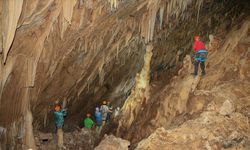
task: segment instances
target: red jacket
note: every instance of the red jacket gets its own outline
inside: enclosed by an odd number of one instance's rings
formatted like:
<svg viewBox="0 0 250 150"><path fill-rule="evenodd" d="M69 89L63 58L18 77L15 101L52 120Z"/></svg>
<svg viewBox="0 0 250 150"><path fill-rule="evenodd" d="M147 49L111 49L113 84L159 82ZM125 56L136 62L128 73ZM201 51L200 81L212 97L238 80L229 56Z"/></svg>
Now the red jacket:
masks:
<svg viewBox="0 0 250 150"><path fill-rule="evenodd" d="M195 41L194 46L193 47L195 52L198 52L200 50L206 50L204 43L200 41Z"/></svg>

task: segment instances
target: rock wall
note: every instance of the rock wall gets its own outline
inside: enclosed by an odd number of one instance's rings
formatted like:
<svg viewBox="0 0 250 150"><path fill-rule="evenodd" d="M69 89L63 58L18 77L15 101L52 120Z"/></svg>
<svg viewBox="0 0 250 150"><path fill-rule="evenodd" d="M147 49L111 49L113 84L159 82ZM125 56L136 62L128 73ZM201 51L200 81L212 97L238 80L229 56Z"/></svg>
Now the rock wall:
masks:
<svg viewBox="0 0 250 150"><path fill-rule="evenodd" d="M215 41L211 41L211 46L214 47L218 42L220 46L209 55L207 74L204 78L195 80L199 81L196 87L193 91L185 92L173 92L178 89L179 85L186 82L186 78L190 77L188 70L184 75L185 77L181 79L181 75L172 81L171 85L166 86L173 86L172 90L167 90L162 93L163 99L161 99L160 106L154 121L154 125L160 127L146 139L142 140L138 145L136 149L150 150L159 149L213 149L240 149L244 150L249 148L250 139L249 138L250 133L249 126L249 111L250 106L249 95L250 90L249 83L249 74L241 72L242 65L240 62L244 60L248 60L243 63L245 67L249 68L249 49L250 39L249 35L250 27L250 21L248 17L240 27L240 29L235 28L226 36L225 40L220 39L221 42ZM181 86L185 89L193 89L187 86Z"/></svg>
<svg viewBox="0 0 250 150"><path fill-rule="evenodd" d="M186 67L180 70L179 75L173 78L170 85L165 87L161 94L157 111L155 118L149 121L153 124L147 128L162 127L158 129L146 139L139 143L137 149L193 149L249 149L249 108L250 104L249 99L249 77L248 73L242 73L242 67L240 62L244 61L244 67L250 68L249 62L243 60L249 60L249 38L250 20L246 19L239 29L234 28L232 32L227 35L225 40L219 39L212 41L211 48L216 47L219 42L220 46L210 53L209 57L206 77L202 78L193 78L190 74L193 70L185 70ZM189 65L189 61L183 63Z"/></svg>
<svg viewBox="0 0 250 150"><path fill-rule="evenodd" d="M4 0L0 2L2 4L0 18L2 23L0 27L1 36L0 83L0 125L6 127L10 138L16 135L23 137L25 132L25 126L24 122L28 112L31 112L34 119L33 124L34 128L40 128L49 124L53 124L51 113L54 102L62 102L66 108L67 106L72 115L69 118L76 121L84 112L90 111L104 99L109 98L113 101L124 101L132 87L134 86L136 73L140 71L144 63L143 57L146 50L146 45L150 42L154 42L154 37L158 34L154 31L158 28L164 29L164 25L177 26L178 24L171 25L172 23L167 18L177 21L187 8L188 5L196 5L197 1L170 1L162 0L154 1L150 0L130 1L96 1L90 0L86 1L80 0L35 0L31 2L28 0ZM7 142L13 146L15 141L12 140ZM188 19L187 15L180 20ZM170 62L170 57L164 64ZM168 55L166 52L162 57ZM197 5L197 8L202 6ZM170 51L177 51L173 49Z"/></svg>
<svg viewBox="0 0 250 150"><path fill-rule="evenodd" d="M209 0L169 0L126 0L122 1L114 0L109 1L99 0L31 0L1 0L0 17L1 21L0 30L1 34L0 41L0 125L7 129L7 142L9 149L14 148L16 141L15 137L23 139L26 134L26 126L31 125L36 129L48 126L53 126L52 112L54 103L59 102L69 109L70 114L68 118L70 123L65 123L66 127L76 123L84 113L93 111L95 106L99 105L102 100L108 99L117 105L122 105L133 87L137 87L136 74L142 71L147 45L152 45L153 52L152 57L145 65L152 65L146 69L145 78L148 85L149 76L161 70L166 72L177 71L173 68L177 51L181 51L180 62L186 53L190 51L192 37L202 31L204 27L199 18L206 13L206 8L220 7L225 4L219 2L214 4ZM213 31L212 24L222 18L208 16L207 24ZM136 120L139 113L135 113L134 119L130 121L129 126ZM244 70L241 70L241 78L244 78ZM33 117L33 123L25 122ZM241 5L232 8L241 9ZM192 24L188 24L187 20L192 20ZM227 19L231 16L229 11ZM235 17L243 15L239 13ZM177 44L176 40L181 41Z"/></svg>
<svg viewBox="0 0 250 150"><path fill-rule="evenodd" d="M154 6L156 10L151 10L151 1L125 3L129 10L133 10L132 14L137 12L141 14L145 13L149 10L149 14L153 13L152 17L143 20L142 24L137 24L134 17L129 16L127 9L122 9L110 14L109 9L106 8L108 2L92 1L85 2L79 1L70 1L48 0L43 2L35 1L29 3L25 1L18 3L13 3L8 10L14 9L14 7L22 8L22 13L18 12L12 16L13 20L13 26L17 26L17 30L11 29L10 37L15 35L15 38L10 38L11 47L4 49L6 57L2 60L1 71L1 105L3 112L9 112L13 115L5 119L2 112L1 119L4 122L12 122L21 115L28 105L32 107L32 111L38 106L43 108L42 104L52 102L58 100L62 101L66 99L70 101L72 97L76 99L92 87L92 82L99 80L100 87L105 84L103 80L108 80L112 79L108 73L114 68L106 67L118 64L115 68L124 66L129 56L136 57L143 65L143 55L135 56L136 53L144 53L145 43L152 40L153 36L155 17L159 6L159 2ZM24 107L19 107L14 111L5 105L19 103ZM141 68L139 63L138 69L130 69L135 73L130 73L132 79ZM9 13L3 10L1 18L4 22L9 20L4 18L4 13ZM8 25L3 25L2 31L5 32ZM184 5L178 3L170 4L175 6ZM96 91L106 89L96 89ZM173 15L177 12L175 12L169 15ZM145 41L140 39L145 38ZM148 8L144 10L141 9Z"/></svg>

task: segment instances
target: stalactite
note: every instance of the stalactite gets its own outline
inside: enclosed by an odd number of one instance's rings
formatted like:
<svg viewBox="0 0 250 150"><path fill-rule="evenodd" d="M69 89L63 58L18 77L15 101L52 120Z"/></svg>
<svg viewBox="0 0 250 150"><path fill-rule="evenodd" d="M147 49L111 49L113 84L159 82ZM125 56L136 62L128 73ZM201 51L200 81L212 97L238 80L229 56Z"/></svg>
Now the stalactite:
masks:
<svg viewBox="0 0 250 150"><path fill-rule="evenodd" d="M3 37L3 46L4 62L6 62L7 56L14 38L18 21L21 14L22 8L23 0L4 0L3 3L3 15L2 19L3 25L2 31Z"/></svg>
<svg viewBox="0 0 250 150"><path fill-rule="evenodd" d="M111 8L111 10L116 10L118 7L118 0L109 0Z"/></svg>
<svg viewBox="0 0 250 150"><path fill-rule="evenodd" d="M66 30L69 24L70 26L71 22L72 19L74 6L75 6L77 1L75 0L62 0L62 7L63 13L62 11L63 17L63 18L61 22L61 38L63 38L64 33Z"/></svg>
<svg viewBox="0 0 250 150"><path fill-rule="evenodd" d="M24 20L20 22L19 26L24 25L26 25L32 23L33 20L34 22L34 19L43 13L54 1L55 0L43 0L42 2L39 0L35 0L29 1L27 0L25 1L29 7L27 8L29 11L30 12L24 11L26 12L22 12L24 18L20 18L20 19L24 19Z"/></svg>
<svg viewBox="0 0 250 150"><path fill-rule="evenodd" d="M117 46L116 51L116 59L118 62L119 58L119 48Z"/></svg>
<svg viewBox="0 0 250 150"><path fill-rule="evenodd" d="M165 7L166 6L161 6L160 10L159 14L160 12L160 29L162 29L163 22L163 18Z"/></svg>
<svg viewBox="0 0 250 150"><path fill-rule="evenodd" d="M86 36L84 43L84 52L87 53L88 51L88 40Z"/></svg>
<svg viewBox="0 0 250 150"><path fill-rule="evenodd" d="M133 32L128 32L130 33L127 33L126 37L125 46L127 46L130 40L131 39L133 34L131 33Z"/></svg>
<svg viewBox="0 0 250 150"><path fill-rule="evenodd" d="M104 82L105 77L104 79L105 75L104 68L103 68L105 64L105 57L101 58L103 59L101 63L98 68L99 80L99 85L102 86Z"/></svg>
<svg viewBox="0 0 250 150"><path fill-rule="evenodd" d="M14 58L10 58L10 60L8 64L4 65L1 64L0 73L1 73L0 80L1 78L0 83L1 87L0 88L0 100L2 95L2 93L1 95L3 89L5 85L5 84L10 76L12 71L13 71L14 63L15 65L16 59Z"/></svg>
<svg viewBox="0 0 250 150"><path fill-rule="evenodd" d="M145 42L147 43L151 41L152 41L154 33L155 23L157 12L158 12L161 0L149 0L148 2L147 9L148 7L148 12L147 14L143 16L141 27L141 34L144 38L145 36Z"/></svg>
<svg viewBox="0 0 250 150"><path fill-rule="evenodd" d="M77 1L75 0L62 0L63 6L63 15L65 20L70 24L71 24L72 17L73 13L73 9Z"/></svg>
<svg viewBox="0 0 250 150"><path fill-rule="evenodd" d="M198 10L197 15L197 25L199 21L200 10L203 4L203 0L199 0L196 4L197 8L197 12Z"/></svg>
<svg viewBox="0 0 250 150"><path fill-rule="evenodd" d="M26 87L33 87L34 85L35 77L35 73L37 73L33 70L35 70L34 65L34 61L31 57L30 59L27 59L27 70L28 74L27 72L28 75L27 80Z"/></svg>
<svg viewBox="0 0 250 150"><path fill-rule="evenodd" d="M170 17L172 17L178 20L181 19L185 19L182 17L185 10L187 9L188 5L190 5L191 4L193 0L187 0L183 1L175 0L172 0L168 1L168 2L166 6L166 23L171 27L170 21ZM180 18L181 17L183 18Z"/></svg>

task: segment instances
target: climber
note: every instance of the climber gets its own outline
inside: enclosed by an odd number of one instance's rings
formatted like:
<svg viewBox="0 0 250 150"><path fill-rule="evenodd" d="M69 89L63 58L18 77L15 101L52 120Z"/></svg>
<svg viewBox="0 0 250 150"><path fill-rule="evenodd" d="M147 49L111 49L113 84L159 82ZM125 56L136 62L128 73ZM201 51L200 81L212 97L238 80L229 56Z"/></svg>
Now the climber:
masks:
<svg viewBox="0 0 250 150"><path fill-rule="evenodd" d="M198 74L198 69L199 65L200 65L202 72L202 76L204 76L206 74L205 69L205 64L206 58L208 53L204 44L201 40L200 42L200 36L195 36L195 39L194 46L193 46L195 54L194 59L194 72L192 74L195 76L199 75Z"/></svg>
<svg viewBox="0 0 250 150"><path fill-rule="evenodd" d="M104 127L105 124L107 119L107 115L109 111L109 107L107 106L107 102L105 101L103 101L103 104L100 109L102 114L102 122Z"/></svg>
<svg viewBox="0 0 250 150"><path fill-rule="evenodd" d="M96 107L95 115L96 123L96 131L98 135L101 133L102 127L102 113L100 111L99 107Z"/></svg>
<svg viewBox="0 0 250 150"><path fill-rule="evenodd" d="M110 105L108 105L109 110L107 114L106 122L109 123L113 112L113 107Z"/></svg>
<svg viewBox="0 0 250 150"><path fill-rule="evenodd" d="M94 121L90 118L91 116L92 115L88 113L86 116L88 116L84 119L83 123L85 128L90 129L93 127L94 123Z"/></svg>
<svg viewBox="0 0 250 150"><path fill-rule="evenodd" d="M63 130L62 130L64 123L64 118L66 115L67 114L66 109L62 109L62 106L60 105L56 105L55 108L54 117L55 115L55 122L57 130L58 140L58 145L57 145L59 149L66 149L64 145L63 144Z"/></svg>

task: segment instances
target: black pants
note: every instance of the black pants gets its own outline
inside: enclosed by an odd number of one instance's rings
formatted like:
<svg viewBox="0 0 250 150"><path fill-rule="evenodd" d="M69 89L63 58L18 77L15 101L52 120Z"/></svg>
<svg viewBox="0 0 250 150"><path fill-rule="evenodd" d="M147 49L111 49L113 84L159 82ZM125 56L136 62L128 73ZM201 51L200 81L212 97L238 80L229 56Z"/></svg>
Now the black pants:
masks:
<svg viewBox="0 0 250 150"><path fill-rule="evenodd" d="M202 71L202 75L205 75L205 62L195 61L194 64L194 75L198 75L198 70L199 64Z"/></svg>

